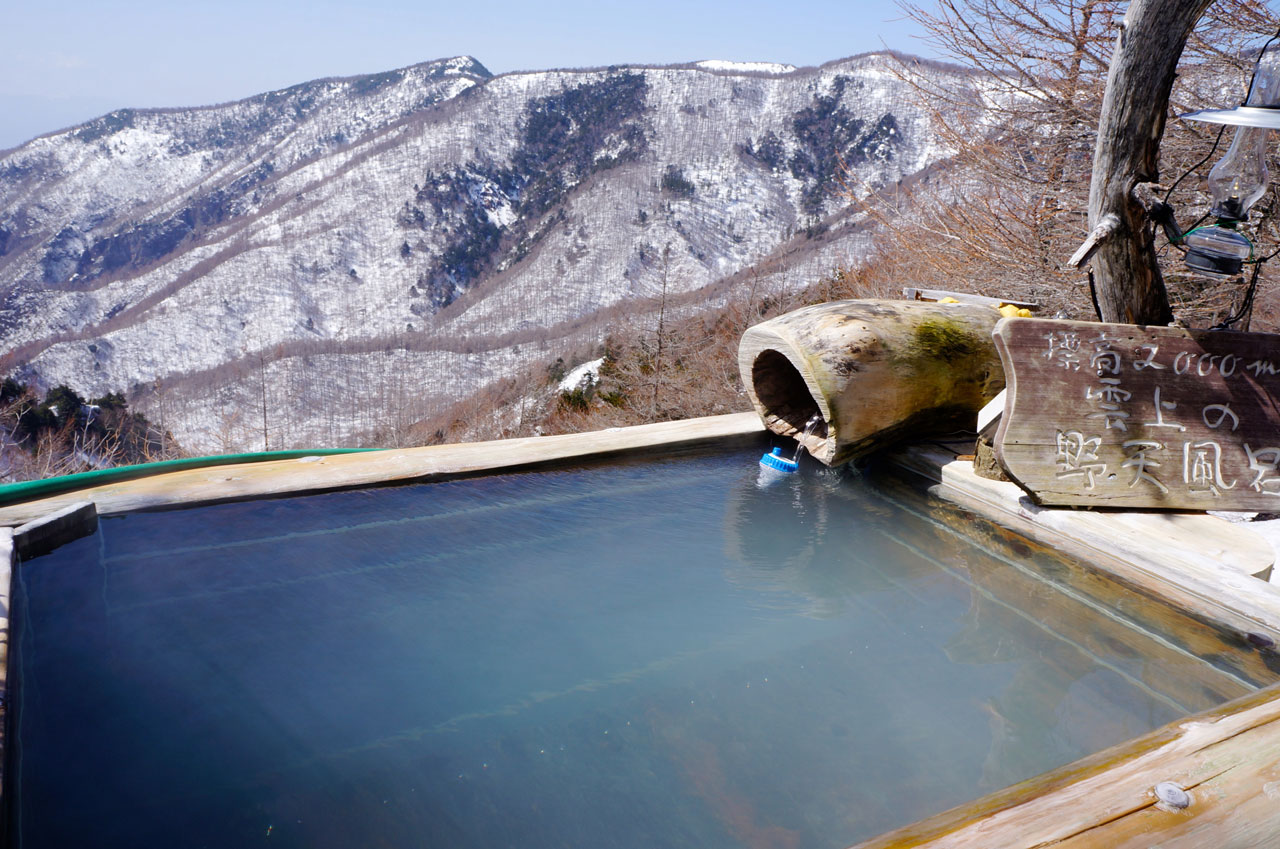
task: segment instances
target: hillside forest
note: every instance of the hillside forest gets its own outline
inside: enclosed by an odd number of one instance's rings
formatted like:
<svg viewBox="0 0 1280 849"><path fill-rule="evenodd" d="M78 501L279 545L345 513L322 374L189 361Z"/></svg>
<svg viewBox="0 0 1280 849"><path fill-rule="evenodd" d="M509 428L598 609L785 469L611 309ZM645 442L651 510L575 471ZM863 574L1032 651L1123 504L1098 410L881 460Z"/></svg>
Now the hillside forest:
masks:
<svg viewBox="0 0 1280 849"><path fill-rule="evenodd" d="M1085 237L1092 156L1110 56L1125 4L1082 0L943 1L934 7L907 2L904 11L927 28L932 45L958 64L978 71L988 95L977 105L962 91L940 86L906 60L900 68L955 154L928 174L891 188L861 194L846 172L842 183L851 205L877 223L868 257L851 267L835 268L795 293L762 296L744 279L723 308L703 311L670 304L642 329L612 333L599 348L574 358L604 357L597 379L552 395L538 432L555 433L737 411L746 406L736 363L736 342L748 326L798 307L840 298L900 297L904 287L962 291L1039 303L1039 314L1095 321L1097 313L1089 275L1066 262ZM1177 120L1176 115L1244 100L1259 46L1280 28L1280 16L1266 3L1231 0L1211 5L1184 50L1161 150L1164 200L1173 206L1184 231L1208 218L1207 172L1231 140L1216 127ZM1178 324L1276 333L1280 328L1280 275L1264 261L1280 249L1277 198L1272 187L1255 208L1245 230L1265 260L1246 268L1245 278L1222 280L1195 274L1181 262L1186 248L1159 238L1159 258ZM423 424L422 438L445 440L485 438L484 427L500 428L513 405L525 404L521 382L502 383ZM542 382L553 383L560 372L553 367ZM1274 145L1268 154L1274 174Z"/></svg>

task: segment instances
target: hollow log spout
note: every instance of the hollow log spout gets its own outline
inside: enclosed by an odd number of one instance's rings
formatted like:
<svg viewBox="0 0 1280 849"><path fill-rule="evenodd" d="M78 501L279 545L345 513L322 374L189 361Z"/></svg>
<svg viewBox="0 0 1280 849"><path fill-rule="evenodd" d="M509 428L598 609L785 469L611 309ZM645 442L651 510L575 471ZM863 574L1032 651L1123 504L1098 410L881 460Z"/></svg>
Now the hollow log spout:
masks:
<svg viewBox="0 0 1280 849"><path fill-rule="evenodd" d="M836 466L912 436L974 428L976 412L1003 388L1003 374L991 335L1000 314L988 306L881 300L845 300L803 308L747 329L739 344L739 366L744 386L767 428L780 435L796 438L815 459ZM816 414L821 418L806 433L806 425Z"/></svg>

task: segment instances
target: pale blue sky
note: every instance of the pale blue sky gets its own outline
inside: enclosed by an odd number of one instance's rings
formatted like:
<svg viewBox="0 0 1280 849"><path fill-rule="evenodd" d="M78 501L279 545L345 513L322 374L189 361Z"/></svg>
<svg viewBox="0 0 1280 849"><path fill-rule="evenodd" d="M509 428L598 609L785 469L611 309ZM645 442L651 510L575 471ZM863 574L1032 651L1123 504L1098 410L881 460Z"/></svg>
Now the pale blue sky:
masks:
<svg viewBox="0 0 1280 849"><path fill-rule="evenodd" d="M664 64L710 58L812 65L886 46L923 55L931 53L891 0L856 2L825 0L702 2L695 0L650 0L625 4L564 0L560 2L433 2L429 0L365 0L359 4L334 0L0 0L0 150L120 107L192 106L223 102L317 78L375 72L455 55L472 55L493 72L634 63Z"/></svg>

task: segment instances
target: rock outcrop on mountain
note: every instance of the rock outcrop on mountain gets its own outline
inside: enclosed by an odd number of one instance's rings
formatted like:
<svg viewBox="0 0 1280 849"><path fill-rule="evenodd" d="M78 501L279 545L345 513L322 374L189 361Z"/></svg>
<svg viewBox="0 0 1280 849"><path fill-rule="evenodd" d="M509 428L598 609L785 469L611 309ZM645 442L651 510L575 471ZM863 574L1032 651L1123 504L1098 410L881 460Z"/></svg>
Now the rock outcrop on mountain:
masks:
<svg viewBox="0 0 1280 849"><path fill-rule="evenodd" d="M226 105L180 110L121 110L0 154L0 365L5 373L42 385L68 384L87 396L119 391L194 450L353 444L408 425L445 402L526 367L583 348L613 325L641 320L662 290L689 303L722 300L748 276L763 292L795 287L863 255L866 236L849 209L851 197L910 177L946 155L898 68L902 56L870 54L806 69L722 62L493 75L466 56L363 77L316 81ZM936 65L928 73L961 77L964 71Z"/></svg>

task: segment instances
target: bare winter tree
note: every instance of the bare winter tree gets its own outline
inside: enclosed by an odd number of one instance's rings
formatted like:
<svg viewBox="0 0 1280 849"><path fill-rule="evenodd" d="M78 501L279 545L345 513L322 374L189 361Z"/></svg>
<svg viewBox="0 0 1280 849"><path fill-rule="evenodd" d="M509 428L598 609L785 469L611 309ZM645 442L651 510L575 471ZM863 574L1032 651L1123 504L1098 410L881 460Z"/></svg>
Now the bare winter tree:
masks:
<svg viewBox="0 0 1280 849"><path fill-rule="evenodd" d="M959 179L925 182L877 199L898 220L887 242L900 253L910 247L911 272L940 281L965 277L992 293L1037 300L1050 309L1084 315L1093 311L1083 273L1067 262L1088 232L1088 198L1094 151L1112 52L1125 14L1136 6L1112 0L941 0L934 8L905 2L903 9L926 29L930 43L945 56L974 70L978 97L970 89L942 87L918 66L904 66L904 75L916 85L944 139L955 152L952 171ZM1246 51L1276 30L1277 16L1261 0L1223 0L1195 24L1205 0L1187 0L1189 7L1173 9L1174 0L1157 0L1166 13L1163 24L1187 42L1174 79L1170 74L1168 92L1177 111L1222 104L1223 91L1238 87L1252 65ZM1143 180L1154 183L1161 171L1178 177L1207 152L1213 140L1197 127L1172 121ZM1172 200L1192 219L1204 204L1200 176L1181 182L1182 193ZM1174 292L1178 305L1199 307L1205 286L1177 269L1170 276L1191 290ZM1162 263L1174 269L1181 254L1165 249ZM1159 105L1160 129L1166 130L1164 105Z"/></svg>
<svg viewBox="0 0 1280 849"><path fill-rule="evenodd" d="M977 98L967 89L942 87L927 73L908 73L929 106L944 141L955 151L955 163L963 177L957 187L940 195L930 194L920 217L927 231L922 242L939 241L949 252L967 254L970 266L990 268L990 276L1040 301L1055 304L1055 294L1079 276L1063 267L1083 225L1097 114L1105 84L1110 40L1121 15L1121 3L1091 0L943 0L933 10L909 3L902 8L925 28L930 43L949 58L976 71Z"/></svg>
<svg viewBox="0 0 1280 849"><path fill-rule="evenodd" d="M664 343L664 336L668 287L671 258L671 246L669 242L664 248L662 253L661 284L660 300L657 320L656 343L656 351L654 359L654 381L651 414L656 414L658 407L662 374L662 358Z"/></svg>
<svg viewBox="0 0 1280 849"><path fill-rule="evenodd" d="M1159 151L1177 65L1192 29L1211 0L1134 0L1127 10L1122 33L1116 41L1101 113L1093 166L1089 210L1090 235L1071 260L1074 267L1093 257L1099 317L1106 321L1147 324L1167 324L1174 318L1156 254L1153 216L1155 212L1154 189L1158 181Z"/></svg>

